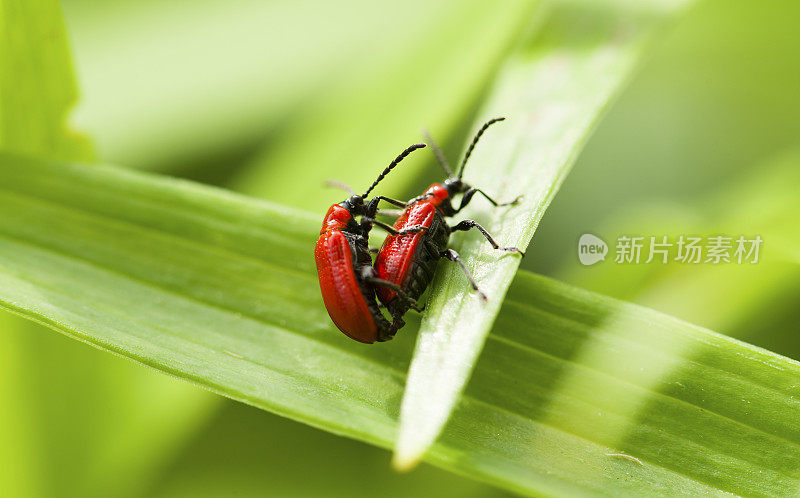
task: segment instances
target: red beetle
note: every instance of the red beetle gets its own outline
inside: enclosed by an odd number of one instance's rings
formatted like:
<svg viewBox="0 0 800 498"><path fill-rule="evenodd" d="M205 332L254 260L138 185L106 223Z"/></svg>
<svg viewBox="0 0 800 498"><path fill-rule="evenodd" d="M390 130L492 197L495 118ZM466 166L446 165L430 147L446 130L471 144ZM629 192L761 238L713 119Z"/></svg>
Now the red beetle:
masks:
<svg viewBox="0 0 800 498"><path fill-rule="evenodd" d="M343 333L359 342L370 343L391 339L396 331L405 324L399 316L391 324L379 310L374 286L385 286L405 297L404 292L396 285L376 277L368 246L368 236L381 199L398 202L378 195L366 203L366 197L389 172L412 151L425 147L425 144L415 144L404 151L386 168L362 195L352 195L346 200L330 207L324 219L318 240L315 247L315 257L323 300L331 319ZM406 300L408 307L417 309L413 300ZM358 215L362 217L360 221L355 220Z"/></svg>
<svg viewBox="0 0 800 498"><path fill-rule="evenodd" d="M495 206L500 206L516 204L520 198L508 203L498 203L482 191L462 181L464 167L475 145L489 126L505 118L497 118L486 122L473 139L460 166L458 175L454 176L440 150L428 139L441 165L450 176L443 184L436 183L430 186L423 195L399 205L405 209L392 228L375 222L390 232L379 252L374 265L378 277L397 286L405 295L400 295L390 285L376 288L378 298L387 308L395 320L402 317L414 301L422 295L432 279L438 261L443 258L456 262L460 265L473 288L485 300L486 296L480 291L456 251L447 248L451 232L477 229L495 249L523 254L517 247L500 247L484 228L473 220L464 220L452 226L448 225L445 218L456 214L468 205L475 193L480 193ZM456 194L463 194L459 207L455 209L451 202Z"/></svg>

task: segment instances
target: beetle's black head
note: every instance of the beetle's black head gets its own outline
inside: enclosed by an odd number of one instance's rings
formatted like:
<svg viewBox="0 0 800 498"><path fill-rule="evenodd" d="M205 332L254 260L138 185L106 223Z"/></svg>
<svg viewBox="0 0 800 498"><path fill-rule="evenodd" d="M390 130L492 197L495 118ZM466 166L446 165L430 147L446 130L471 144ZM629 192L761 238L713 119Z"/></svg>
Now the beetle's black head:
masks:
<svg viewBox="0 0 800 498"><path fill-rule="evenodd" d="M463 182L460 178L452 177L445 180L444 185L451 197L466 192L470 187L467 183Z"/></svg>
<svg viewBox="0 0 800 498"><path fill-rule="evenodd" d="M353 216L363 215L366 209L366 205L362 196L358 195L353 195L347 199L340 204L351 212Z"/></svg>

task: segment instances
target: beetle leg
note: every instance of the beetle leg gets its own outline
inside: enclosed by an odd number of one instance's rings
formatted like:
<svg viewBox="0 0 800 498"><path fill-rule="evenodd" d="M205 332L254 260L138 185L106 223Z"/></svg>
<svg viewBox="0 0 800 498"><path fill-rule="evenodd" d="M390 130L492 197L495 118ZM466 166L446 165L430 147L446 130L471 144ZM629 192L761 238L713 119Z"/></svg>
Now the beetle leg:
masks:
<svg viewBox="0 0 800 498"><path fill-rule="evenodd" d="M393 316L393 321L388 329L379 330L378 335L377 342L385 342L391 340L395 336L397 331L402 328L405 324L401 317Z"/></svg>
<svg viewBox="0 0 800 498"><path fill-rule="evenodd" d="M508 252L514 252L518 253L524 257L525 253L517 247L500 247L487 231L480 225L476 221L467 219L462 221L451 227L451 231L466 231L472 228L474 228L481 232L494 249L502 250Z"/></svg>
<svg viewBox="0 0 800 498"><path fill-rule="evenodd" d="M466 207L470 202L475 194L479 193L489 201L492 205L496 207L514 205L520 202L523 196L519 196L513 200L509 202L500 203L496 201L487 194L480 189L474 187L470 187L465 193L461 200L459 207L455 210L456 214Z"/></svg>
<svg viewBox="0 0 800 498"><path fill-rule="evenodd" d="M403 208L407 207L407 203L402 201L390 198L383 196L376 196L372 199L375 200L382 200L391 204L397 207L399 207Z"/></svg>
<svg viewBox="0 0 800 498"><path fill-rule="evenodd" d="M459 264L463 271L466 277L470 283L474 291L478 293L482 300L488 301L487 297L478 287L476 283L471 275L469 271L464 264L457 252L452 249L447 249L440 253L441 257L455 262Z"/></svg>
<svg viewBox="0 0 800 498"><path fill-rule="evenodd" d="M407 204L409 205L414 204L419 201L427 199L434 197L434 194L430 193L426 193L428 194L423 194L419 196L413 198L409 200Z"/></svg>
<svg viewBox="0 0 800 498"><path fill-rule="evenodd" d="M398 231L397 235L403 235L422 232L428 229L429 228L423 225L414 225Z"/></svg>
<svg viewBox="0 0 800 498"><path fill-rule="evenodd" d="M390 201L395 205L399 207L404 207L407 205L401 201L398 201L381 196L376 196L370 200L364 211L361 222L362 226L366 225L368 221L373 221L377 214L390 215L388 216L395 215L399 217L402 211L396 210L379 210L378 205L380 200L385 200Z"/></svg>
<svg viewBox="0 0 800 498"><path fill-rule="evenodd" d="M384 230L393 236L402 235L421 232L427 230L428 227L421 225L415 225L398 231L392 227L387 224L377 220L370 218L362 217L362 223L365 222L370 223Z"/></svg>
<svg viewBox="0 0 800 498"><path fill-rule="evenodd" d="M378 285L390 289L396 293L400 299L408 304L410 308L418 312L422 312L424 309L424 305L421 309L417 304L416 300L412 298L396 284L377 277L364 277L365 281L374 285Z"/></svg>
<svg viewBox="0 0 800 498"><path fill-rule="evenodd" d="M362 217L362 223L369 223L383 229L387 232L392 235L397 235L400 233L389 225L378 220L372 218Z"/></svg>

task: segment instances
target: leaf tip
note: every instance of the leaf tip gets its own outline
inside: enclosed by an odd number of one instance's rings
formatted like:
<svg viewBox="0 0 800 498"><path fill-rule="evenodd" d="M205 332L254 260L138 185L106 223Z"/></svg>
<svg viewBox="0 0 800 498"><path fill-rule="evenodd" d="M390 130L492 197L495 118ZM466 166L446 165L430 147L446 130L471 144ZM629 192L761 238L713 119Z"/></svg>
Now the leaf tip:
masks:
<svg viewBox="0 0 800 498"><path fill-rule="evenodd" d="M418 404L420 400L430 399L426 396L420 396L412 386L410 394L408 388L402 404L399 433L396 440L392 462L392 467L399 472L406 472L411 470L419 464L425 454L440 434L449 413L449 404L445 403L443 407L436 407L433 411L430 403L422 407ZM433 399L440 399L434 396Z"/></svg>
<svg viewBox="0 0 800 498"><path fill-rule="evenodd" d="M398 472L407 472L413 470L420 462L424 448L421 449L413 447L407 444L402 444L398 441L391 463L393 469Z"/></svg>

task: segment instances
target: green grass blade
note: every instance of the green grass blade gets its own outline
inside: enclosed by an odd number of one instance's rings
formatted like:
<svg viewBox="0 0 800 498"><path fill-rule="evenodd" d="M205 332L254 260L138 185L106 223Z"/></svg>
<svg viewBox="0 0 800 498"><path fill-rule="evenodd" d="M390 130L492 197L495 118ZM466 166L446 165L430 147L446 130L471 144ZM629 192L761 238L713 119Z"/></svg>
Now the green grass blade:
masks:
<svg viewBox="0 0 800 498"><path fill-rule="evenodd" d="M46 154L50 157L68 159L76 157L63 125L64 118L75 97L75 84L72 77L68 46L57 0L34 2L19 0L2 0L0 4L0 147L21 152ZM4 345L0 359L0 399L5 408L0 415L0 439L5 442L0 450L0 464L8 477L0 481L0 496L39 496L47 486L40 478L42 453L35 443L40 439L35 422L34 409L28 401L24 380L30 377L30 366L24 361L23 352L31 342L21 320L2 311L0 321Z"/></svg>
<svg viewBox="0 0 800 498"><path fill-rule="evenodd" d="M631 73L656 29L685 3L679 1L647 4L600 2L555 2L540 34L506 64L480 117L508 116L507 121L489 130L470 160L465 179L501 200L511 200L521 194L525 196L521 204L511 208L491 209L484 200L476 199L462 217L478 219L505 246L526 247L542 216L599 117ZM441 265L436 277L409 375L403 402L400 431L395 452L395 466L401 469L413 466L440 433L466 383L519 264L519 258L492 250L480 235L455 237L455 245L482 290L490 299L484 304L466 284L458 265Z"/></svg>
<svg viewBox="0 0 800 498"><path fill-rule="evenodd" d="M66 131L66 121L70 110L77 98L77 90L74 81L68 43L58 0L1 0L0 5L0 92L0 146L20 152L40 154L48 157L70 159L86 159L92 155L86 139Z"/></svg>
<svg viewBox="0 0 800 498"><path fill-rule="evenodd" d="M217 399L203 391L69 341L32 322L2 311L0 315L0 335L3 344L0 371L0 468L4 469L0 484L0 496L36 496L137 496L144 493L157 470L206 418ZM64 160L93 156L88 140L70 131L68 118L77 96L68 43L58 0L1 0L0 5L0 147L5 151L25 152L36 156ZM4 216L16 216L16 212L4 211Z"/></svg>
<svg viewBox="0 0 800 498"><path fill-rule="evenodd" d="M115 168L44 162L0 153L0 211L15 214L0 219L0 302L4 307L94 345L115 352L230 397L339 434L390 447L397 434L400 401L413 345L414 320L392 343L370 346L352 342L333 328L321 302L311 254L320 217L182 181L163 179ZM646 309L613 300L524 272L517 276L470 383L449 424L426 458L433 464L525 494L795 494L800 484L800 407L795 400L800 364Z"/></svg>

